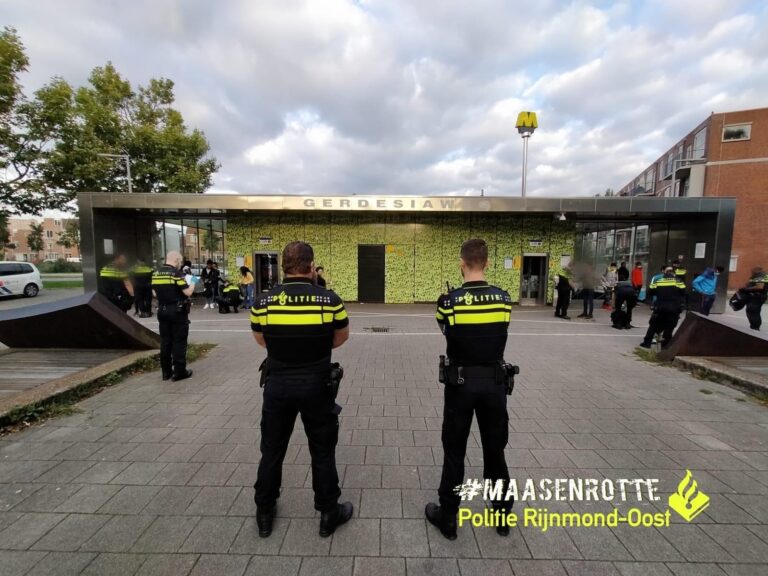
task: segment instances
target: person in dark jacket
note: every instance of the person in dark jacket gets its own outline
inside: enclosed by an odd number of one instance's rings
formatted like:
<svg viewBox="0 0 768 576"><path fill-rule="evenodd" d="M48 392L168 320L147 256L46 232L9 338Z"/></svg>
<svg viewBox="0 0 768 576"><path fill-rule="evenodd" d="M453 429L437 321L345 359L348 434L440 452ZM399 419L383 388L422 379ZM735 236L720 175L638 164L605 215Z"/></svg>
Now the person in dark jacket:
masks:
<svg viewBox="0 0 768 576"><path fill-rule="evenodd" d="M622 261L617 271L617 281L626 281L630 279L630 273L627 267L626 262Z"/></svg>
<svg viewBox="0 0 768 576"><path fill-rule="evenodd" d="M662 278L651 283L648 290L649 296L656 298L652 315L649 322L649 328L640 346L644 348L650 348L655 334L662 334L662 348L668 344L679 319L680 313L684 309L686 298L686 286L680 278L675 276L675 270L671 267L667 267Z"/></svg>
<svg viewBox="0 0 768 576"><path fill-rule="evenodd" d="M761 267L754 267L751 276L746 286L740 289L741 293L746 295L746 314L750 324L750 328L759 331L762 323L761 313L763 304L765 303L768 295L768 276Z"/></svg>
<svg viewBox="0 0 768 576"><path fill-rule="evenodd" d="M567 320L571 319L567 314L573 288L573 287L570 281L571 276L571 272L569 268L563 268L557 276L556 280L557 300L555 312L555 317Z"/></svg>
<svg viewBox="0 0 768 576"><path fill-rule="evenodd" d="M626 280L618 283L614 292L614 310L611 315L613 328L620 329L628 329L633 328L631 323L632 319L632 312L637 303L637 294L631 282Z"/></svg>
<svg viewBox="0 0 768 576"><path fill-rule="evenodd" d="M203 284L206 303L203 309L214 308L216 304L217 289L219 282L219 273L218 269L214 267L214 263L211 259L207 259L206 265L201 274L201 279Z"/></svg>

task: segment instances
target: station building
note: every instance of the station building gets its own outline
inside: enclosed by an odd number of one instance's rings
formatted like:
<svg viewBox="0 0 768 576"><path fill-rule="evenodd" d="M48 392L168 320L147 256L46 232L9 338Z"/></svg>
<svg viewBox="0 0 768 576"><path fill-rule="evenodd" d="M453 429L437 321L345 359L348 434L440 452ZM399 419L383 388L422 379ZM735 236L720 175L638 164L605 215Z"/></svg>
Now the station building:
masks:
<svg viewBox="0 0 768 576"><path fill-rule="evenodd" d="M509 291L516 304L551 304L555 275L571 261L592 262L601 273L611 261L642 262L651 275L671 260L683 259L690 275L729 259L736 201L729 198L550 198L362 196L323 197L312 196L83 193L78 196L85 289L96 290L98 269L119 253L160 265L167 250L180 250L196 267L215 259L230 278L236 278L241 265L253 270L259 292L280 281L280 255L284 244L297 239L308 242L314 247L316 264L325 268L328 285L347 301L394 303L434 302L443 290L461 284L458 256L462 241L476 236L487 240L490 250L489 281Z"/></svg>

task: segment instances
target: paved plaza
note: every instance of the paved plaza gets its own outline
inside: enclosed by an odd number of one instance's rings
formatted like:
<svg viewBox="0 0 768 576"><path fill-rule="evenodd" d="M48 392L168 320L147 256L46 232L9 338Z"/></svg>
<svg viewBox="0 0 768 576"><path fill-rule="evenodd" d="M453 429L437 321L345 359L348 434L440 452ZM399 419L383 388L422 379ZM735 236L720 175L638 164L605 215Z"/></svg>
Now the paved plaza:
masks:
<svg viewBox="0 0 768 576"><path fill-rule="evenodd" d="M520 365L521 373L510 401L508 462L514 478L659 478L663 501L643 505L650 511L661 511L688 467L712 503L690 523L673 513L671 527L553 528L544 533L529 527L513 529L510 538L500 538L492 529L462 527L456 542L447 542L423 517L424 504L435 499L441 464L442 389L436 380L438 356L444 347L430 306L351 306L351 340L335 355L346 369L339 402L343 407L337 456L344 497L355 504L355 518L326 540L317 536L319 516L313 511L309 455L300 424L287 454L274 534L268 539L257 538L252 487L259 455L261 393L256 370L264 355L251 338L247 314L225 316L196 308L190 338L219 344L208 357L193 364L194 378L180 383L162 383L158 372L136 376L81 403L82 413L49 421L0 439L0 575L270 575L484 575L758 576L768 571L768 409L733 389L693 378L677 369L642 362L633 353L647 326L647 312L638 314L634 331L611 330L606 311L597 311L595 322L557 320L550 309L514 308L506 358ZM482 477L482 453L476 428L469 441L466 477ZM606 505L549 503L549 510L606 510Z"/></svg>

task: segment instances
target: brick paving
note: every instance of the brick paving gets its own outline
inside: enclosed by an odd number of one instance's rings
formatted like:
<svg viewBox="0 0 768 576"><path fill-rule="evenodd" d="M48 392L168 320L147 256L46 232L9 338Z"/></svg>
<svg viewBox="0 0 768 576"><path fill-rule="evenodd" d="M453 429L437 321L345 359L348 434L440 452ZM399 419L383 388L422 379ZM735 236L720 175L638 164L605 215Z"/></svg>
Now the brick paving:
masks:
<svg viewBox="0 0 768 576"><path fill-rule="evenodd" d="M447 542L423 518L424 503L435 498L440 471L441 386L436 382L436 360L444 345L427 306L351 306L353 338L336 354L347 370L339 400L343 407L337 456L344 498L355 503L355 518L329 539L320 539L312 500L309 452L302 431L295 433L286 459L283 490L273 536L262 540L256 534L252 488L258 456L261 395L255 371L263 356L250 337L246 314L225 316L197 309L193 315L192 339L220 343L207 358L194 364L194 379L177 384L161 382L157 373L134 377L81 403L82 413L56 419L0 439L0 576L33 574L218 575L502 575L709 575L748 576L768 574L768 410L735 390L693 378L677 370L640 362L631 352L641 338L646 319L641 313L636 330L618 332L607 326L607 315L600 311L595 322L556 320L549 310L515 309L506 357L522 366L517 387L510 401L510 438L507 454L512 473L517 479L551 477L659 478L665 495L674 489L688 467L713 503L690 524L673 514L670 528L552 529L544 534L529 528L517 529L505 540L487 528L461 528L457 542ZM482 452L474 429L467 454L467 476L481 476ZM586 512L586 504L558 507ZM389 327L389 333L369 333L372 327ZM648 510L665 510L666 497Z"/></svg>

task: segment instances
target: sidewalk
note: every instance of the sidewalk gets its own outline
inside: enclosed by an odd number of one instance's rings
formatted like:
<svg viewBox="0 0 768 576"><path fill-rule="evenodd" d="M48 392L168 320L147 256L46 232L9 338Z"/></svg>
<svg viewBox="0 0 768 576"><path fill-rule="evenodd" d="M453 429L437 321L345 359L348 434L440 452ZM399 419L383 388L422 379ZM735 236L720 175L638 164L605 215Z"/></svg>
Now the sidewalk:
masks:
<svg viewBox="0 0 768 576"><path fill-rule="evenodd" d="M344 498L355 503L355 518L328 540L317 536L318 516L313 512L309 456L301 425L297 426L284 466L284 488L272 537L257 538L252 490L259 454L261 393L256 370L263 356L250 335L247 314L227 315L195 309L190 338L219 344L206 359L193 364L194 378L180 383L161 383L158 373L136 376L81 403L83 413L56 419L0 440L0 576L31 574L165 575L410 575L709 575L752 576L768 572L768 410L735 390L692 378L682 371L641 362L632 352L643 336L648 314L639 313L632 331L612 330L605 312L596 310L596 322L556 320L551 309L514 308L506 357L522 368L510 401L508 464L521 485L526 478L660 478L664 498L647 509L654 512L666 510L666 499L689 468L712 504L690 524L673 514L673 525L662 528L553 528L546 532L517 528L504 540L487 528L461 528L456 542L448 542L423 519L424 504L435 499L441 464L442 387L436 382L437 357L445 348L429 306L352 306L352 337L336 356L346 369L339 400L343 407L337 456ZM482 454L476 429L469 441L467 477L482 477ZM586 511L587 504L549 505L550 510Z"/></svg>

